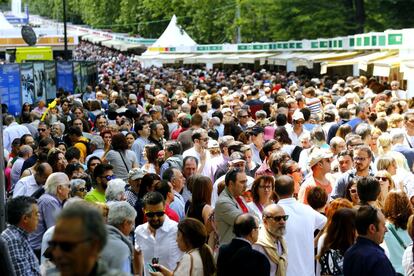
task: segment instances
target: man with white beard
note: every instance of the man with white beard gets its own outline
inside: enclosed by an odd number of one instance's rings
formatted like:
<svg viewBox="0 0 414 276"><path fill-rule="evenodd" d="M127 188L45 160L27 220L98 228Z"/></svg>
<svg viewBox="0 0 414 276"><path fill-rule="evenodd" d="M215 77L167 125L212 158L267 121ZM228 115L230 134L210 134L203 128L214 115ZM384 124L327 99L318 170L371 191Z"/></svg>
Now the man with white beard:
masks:
<svg viewBox="0 0 414 276"><path fill-rule="evenodd" d="M283 236L286 230L286 222L289 216L285 214L284 208L276 204L270 204L263 211L263 223L259 231L259 236L257 241L253 248L262 253L268 258L270 265L270 275L284 276L286 275L287 261L287 247L286 242Z"/></svg>

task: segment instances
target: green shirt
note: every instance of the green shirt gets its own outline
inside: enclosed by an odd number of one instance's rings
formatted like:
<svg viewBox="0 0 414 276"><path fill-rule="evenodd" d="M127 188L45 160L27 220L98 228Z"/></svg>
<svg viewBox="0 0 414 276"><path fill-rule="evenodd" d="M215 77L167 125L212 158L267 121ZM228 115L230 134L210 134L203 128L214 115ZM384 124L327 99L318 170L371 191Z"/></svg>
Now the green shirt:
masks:
<svg viewBox="0 0 414 276"><path fill-rule="evenodd" d="M84 199L87 201L93 202L97 202L106 203L105 193L100 193L97 189L93 189L93 190L87 193Z"/></svg>

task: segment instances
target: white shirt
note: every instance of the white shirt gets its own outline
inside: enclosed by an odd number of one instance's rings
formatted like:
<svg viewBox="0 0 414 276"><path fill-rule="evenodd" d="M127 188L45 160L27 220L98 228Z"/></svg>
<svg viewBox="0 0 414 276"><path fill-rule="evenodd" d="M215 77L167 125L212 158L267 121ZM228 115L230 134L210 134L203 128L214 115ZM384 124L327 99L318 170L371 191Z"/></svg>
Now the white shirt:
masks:
<svg viewBox="0 0 414 276"><path fill-rule="evenodd" d="M306 276L310 276L315 274L314 259L314 231L323 228L327 219L322 215L308 206L298 202L293 198L288 198L286 199L281 199L278 203L289 217L286 223L286 231L285 238L288 249L288 259L287 276L295 276L299 275Z"/></svg>
<svg viewBox="0 0 414 276"><path fill-rule="evenodd" d="M159 258L159 264L166 266L169 270L173 271L176 267L177 263L180 259L183 253L179 249L176 241L177 223L171 220L165 215L165 219L163 224L158 230L157 228L155 237L150 233L148 222L138 226L135 230L135 248L138 252L142 252L144 260L145 275L150 275L147 269L147 264L151 264L154 257Z"/></svg>
<svg viewBox="0 0 414 276"><path fill-rule="evenodd" d="M309 131L303 128L303 129L300 135L299 136L294 132L293 127L289 128L286 128L287 131L290 139L292 140L292 145L301 146L301 144L300 139L305 135L309 135Z"/></svg>
<svg viewBox="0 0 414 276"><path fill-rule="evenodd" d="M12 191L19 180L21 175L21 170L23 166L25 159L21 157L19 157L14 163L11 170L11 183Z"/></svg>
<svg viewBox="0 0 414 276"><path fill-rule="evenodd" d="M29 130L26 126L17 124L18 123L14 122L7 127L3 130L3 142L4 148L11 152L11 147L13 140L17 138L21 138L24 134L30 134Z"/></svg>
<svg viewBox="0 0 414 276"><path fill-rule="evenodd" d="M27 176L20 179L16 184L13 193L13 198L17 197L18 196L30 196L41 187L37 183L35 179L34 174Z"/></svg>

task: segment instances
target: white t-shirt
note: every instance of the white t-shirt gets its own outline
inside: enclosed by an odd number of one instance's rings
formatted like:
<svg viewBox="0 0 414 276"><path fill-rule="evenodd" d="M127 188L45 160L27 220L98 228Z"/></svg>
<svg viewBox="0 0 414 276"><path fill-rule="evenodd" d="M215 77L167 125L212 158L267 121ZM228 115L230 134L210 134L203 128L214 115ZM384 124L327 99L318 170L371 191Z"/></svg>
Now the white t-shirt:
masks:
<svg viewBox="0 0 414 276"><path fill-rule="evenodd" d="M296 275L308 276L315 275L314 242L314 231L323 228L326 222L327 218L314 210L309 206L299 203L295 198L288 198L286 199L281 199L278 203L289 217L286 223L286 231L285 238L288 249L288 259L287 276L298 276Z"/></svg>

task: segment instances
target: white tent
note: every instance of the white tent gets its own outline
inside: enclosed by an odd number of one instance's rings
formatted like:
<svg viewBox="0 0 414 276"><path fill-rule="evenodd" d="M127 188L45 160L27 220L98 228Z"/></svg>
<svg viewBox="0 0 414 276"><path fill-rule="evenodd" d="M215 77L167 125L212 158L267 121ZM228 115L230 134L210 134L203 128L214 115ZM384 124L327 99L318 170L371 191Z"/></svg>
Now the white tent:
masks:
<svg viewBox="0 0 414 276"><path fill-rule="evenodd" d="M177 25L177 18L174 14L169 24L163 33L152 46L153 47L168 47L189 46L194 46L197 44L196 43L181 27Z"/></svg>
<svg viewBox="0 0 414 276"><path fill-rule="evenodd" d="M7 20L2 12L0 10L0 25L2 30L8 29L12 29L14 28L13 25L10 24Z"/></svg>
<svg viewBox="0 0 414 276"><path fill-rule="evenodd" d="M174 14L169 24L163 33L151 47L146 51L142 54L142 58L140 58L143 67L149 67L153 65L158 66L162 65L162 60L165 58L158 58L159 54L166 55L166 52L160 53L159 49L171 47L196 46L197 44L181 27L177 25L177 19Z"/></svg>

